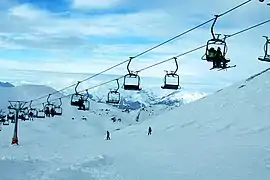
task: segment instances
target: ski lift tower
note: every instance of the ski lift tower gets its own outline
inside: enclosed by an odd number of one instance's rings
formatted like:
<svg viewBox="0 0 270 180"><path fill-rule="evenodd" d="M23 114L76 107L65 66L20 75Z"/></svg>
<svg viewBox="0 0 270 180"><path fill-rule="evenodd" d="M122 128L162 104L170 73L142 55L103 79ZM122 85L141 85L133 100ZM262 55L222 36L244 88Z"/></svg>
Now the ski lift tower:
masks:
<svg viewBox="0 0 270 180"><path fill-rule="evenodd" d="M9 107L8 105L8 109L10 109L15 110L16 114L15 112L15 121L14 132L11 144L14 145L12 144L17 144L18 146L18 120L19 112L24 109L24 107L27 102L21 101L9 101L10 105Z"/></svg>

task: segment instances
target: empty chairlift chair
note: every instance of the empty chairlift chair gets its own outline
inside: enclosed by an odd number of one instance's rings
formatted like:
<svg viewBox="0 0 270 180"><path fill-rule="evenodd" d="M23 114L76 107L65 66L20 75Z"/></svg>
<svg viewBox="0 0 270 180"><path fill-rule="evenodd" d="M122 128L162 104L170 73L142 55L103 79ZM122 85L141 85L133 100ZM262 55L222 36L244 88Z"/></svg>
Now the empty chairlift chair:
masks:
<svg viewBox="0 0 270 180"><path fill-rule="evenodd" d="M132 58L133 59L131 56L127 66L128 74L127 73L124 77L124 81L123 86L124 90L128 90L139 91L141 90L140 85L140 77L137 72L130 71L129 66L131 62Z"/></svg>
<svg viewBox="0 0 270 180"><path fill-rule="evenodd" d="M175 71L171 71L171 72L166 71L166 74L164 78L164 85L160 87L163 89L165 89L176 90L180 88L179 85L179 76L177 73L176 75L178 68L177 58L175 56L174 58L176 66L176 70Z"/></svg>
<svg viewBox="0 0 270 180"><path fill-rule="evenodd" d="M108 92L107 99L106 103L111 104L119 104L120 100L120 93L118 92L119 88L119 82L117 78L116 82L117 80L117 89L113 90L111 90Z"/></svg>
<svg viewBox="0 0 270 180"><path fill-rule="evenodd" d="M266 36L262 36L266 38L266 42L264 46L264 56L259 57L258 60L268 62L270 62L270 53L268 52L269 50L270 43L270 39Z"/></svg>
<svg viewBox="0 0 270 180"><path fill-rule="evenodd" d="M54 115L59 116L63 115L62 114L62 106L61 108L62 104L62 101L60 97L59 100L60 103L57 105L54 104Z"/></svg>
<svg viewBox="0 0 270 180"><path fill-rule="evenodd" d="M37 109L36 114L36 118L42 119L45 118L45 106L43 102L42 104L43 108L41 109Z"/></svg>
<svg viewBox="0 0 270 180"><path fill-rule="evenodd" d="M89 98L89 94L87 90L86 91L86 98L84 94L82 94L78 93L77 88L80 83L81 82L78 82L75 88L75 92L71 97L71 106L75 106L78 107L78 110L88 111L90 108L90 103L88 99Z"/></svg>

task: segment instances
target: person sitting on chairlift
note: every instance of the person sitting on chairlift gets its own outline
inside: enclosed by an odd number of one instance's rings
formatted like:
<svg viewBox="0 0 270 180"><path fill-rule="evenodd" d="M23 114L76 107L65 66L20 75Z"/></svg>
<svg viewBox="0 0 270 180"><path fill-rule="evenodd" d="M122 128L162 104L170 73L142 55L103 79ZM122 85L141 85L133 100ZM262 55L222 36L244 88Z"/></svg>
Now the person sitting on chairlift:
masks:
<svg viewBox="0 0 270 180"><path fill-rule="evenodd" d="M33 117L34 115L32 111L29 113L29 118L32 122L33 121Z"/></svg>
<svg viewBox="0 0 270 180"><path fill-rule="evenodd" d="M84 100L83 97L79 97L81 98L78 100L79 109L85 110Z"/></svg>
<svg viewBox="0 0 270 180"><path fill-rule="evenodd" d="M215 57L213 60L213 68L223 68L220 66L222 65L220 64L225 62L225 57L224 59L223 55L221 51L221 49L222 48L218 47L216 52Z"/></svg>
<svg viewBox="0 0 270 180"><path fill-rule="evenodd" d="M52 117L54 117L56 113L54 108L51 108L51 109L50 113Z"/></svg>
<svg viewBox="0 0 270 180"><path fill-rule="evenodd" d="M208 50L207 60L209 61L213 61L214 63L215 53L216 55L216 50L212 47Z"/></svg>
<svg viewBox="0 0 270 180"><path fill-rule="evenodd" d="M45 112L46 117L50 117L50 111L49 107L46 107Z"/></svg>

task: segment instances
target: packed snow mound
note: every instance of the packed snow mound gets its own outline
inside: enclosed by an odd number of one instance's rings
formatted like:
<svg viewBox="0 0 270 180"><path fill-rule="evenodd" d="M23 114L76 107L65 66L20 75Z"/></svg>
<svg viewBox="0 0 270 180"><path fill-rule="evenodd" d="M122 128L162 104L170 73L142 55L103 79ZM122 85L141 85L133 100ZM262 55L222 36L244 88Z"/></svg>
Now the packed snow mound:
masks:
<svg viewBox="0 0 270 180"><path fill-rule="evenodd" d="M226 180L230 179L241 180L268 180L270 176L270 143L269 139L270 133L270 102L267 96L270 92L270 68L262 73L189 104L175 108L140 123L117 130L110 130L112 140L105 142L105 130L115 124L101 116L93 115L86 121L77 120L71 121L69 115L77 115L74 109L67 109L64 117L51 119L37 120L33 122L20 122L19 133L19 147L13 147L9 145L11 138L12 127L3 128L0 155L0 169L1 179L6 180L11 179L28 180L43 179L72 180L76 179L85 180L89 179L98 180L104 179L109 180L146 180L150 179L161 180L167 179L174 180L184 179L193 180L208 180L213 179ZM153 130L152 135L147 137L147 130L150 125ZM132 119L129 114L126 119L121 121L128 121ZM97 109L100 104L94 104ZM141 110L141 117L145 112ZM12 176L8 170L12 170Z"/></svg>

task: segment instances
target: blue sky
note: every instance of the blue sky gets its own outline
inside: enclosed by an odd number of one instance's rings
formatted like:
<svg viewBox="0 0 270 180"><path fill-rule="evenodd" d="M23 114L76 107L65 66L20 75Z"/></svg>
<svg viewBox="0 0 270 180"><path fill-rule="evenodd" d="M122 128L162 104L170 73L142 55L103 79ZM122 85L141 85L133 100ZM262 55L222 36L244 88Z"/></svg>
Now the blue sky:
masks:
<svg viewBox="0 0 270 180"><path fill-rule="evenodd" d="M0 32L0 69L49 70L63 72L94 73L101 71L159 43L211 18L216 14L221 13L239 4L245 0L233 0L219 1L205 0L201 1L197 0L182 1L176 0L89 0L0 0L1 11ZM219 81L223 78L232 79L243 78L264 68L269 65L257 61L257 57L263 53L262 48L264 41L261 35L269 35L270 23L229 40L229 56L233 63L239 67L224 73L209 72L210 64L200 60L204 50L199 51L180 59L180 75L207 76L211 77L210 81ZM132 68L135 70L182 53L205 43L210 36L209 24L168 44L159 48L148 54L139 58L132 63ZM270 18L270 8L264 3L254 1L223 17L217 23L217 32L228 34L232 33ZM168 62L142 73L142 75L163 76L164 70L169 70L174 68L173 62ZM126 74L125 65L108 72L116 74Z"/></svg>

